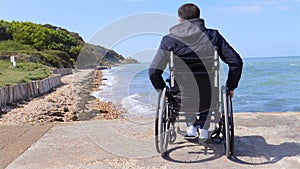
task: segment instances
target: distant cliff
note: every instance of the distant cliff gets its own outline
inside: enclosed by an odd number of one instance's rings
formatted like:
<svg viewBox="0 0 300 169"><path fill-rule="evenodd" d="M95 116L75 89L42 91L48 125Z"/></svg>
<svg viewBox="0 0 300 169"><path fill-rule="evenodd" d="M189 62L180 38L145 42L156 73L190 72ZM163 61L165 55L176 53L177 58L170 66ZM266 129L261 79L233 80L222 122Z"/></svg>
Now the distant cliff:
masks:
<svg viewBox="0 0 300 169"><path fill-rule="evenodd" d="M81 69L86 68L94 68L98 66L108 66L120 63L124 60L126 59L121 55L112 50L107 49L103 47L91 44L86 43L82 49L80 53L77 58L76 67L77 68Z"/></svg>

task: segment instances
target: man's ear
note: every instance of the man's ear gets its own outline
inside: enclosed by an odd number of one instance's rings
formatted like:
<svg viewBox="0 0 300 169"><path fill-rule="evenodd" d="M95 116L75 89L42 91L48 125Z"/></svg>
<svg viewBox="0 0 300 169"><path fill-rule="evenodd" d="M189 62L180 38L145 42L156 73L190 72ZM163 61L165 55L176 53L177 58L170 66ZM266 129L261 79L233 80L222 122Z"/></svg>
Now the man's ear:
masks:
<svg viewBox="0 0 300 169"><path fill-rule="evenodd" d="M181 23L185 20L183 18L179 17L178 21L180 22L178 23Z"/></svg>

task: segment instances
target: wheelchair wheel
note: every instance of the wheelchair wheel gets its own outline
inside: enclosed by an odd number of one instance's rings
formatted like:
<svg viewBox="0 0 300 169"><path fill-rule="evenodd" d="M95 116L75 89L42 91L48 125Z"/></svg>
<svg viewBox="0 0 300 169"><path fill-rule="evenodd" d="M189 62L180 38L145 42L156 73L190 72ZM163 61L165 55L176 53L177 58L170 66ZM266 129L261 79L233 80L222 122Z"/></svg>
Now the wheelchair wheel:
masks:
<svg viewBox="0 0 300 169"><path fill-rule="evenodd" d="M222 100L224 117L224 121L225 139L225 153L228 159L229 158L233 155L234 151L234 136L233 119L233 115L231 98L224 86L222 89Z"/></svg>
<svg viewBox="0 0 300 169"><path fill-rule="evenodd" d="M159 96L158 105L156 113L155 126L155 143L157 152L162 154L162 157L167 150L169 141L169 137L170 131L169 132L170 124L170 123L168 119L168 106L166 100L166 88L164 88L163 91L160 92Z"/></svg>
<svg viewBox="0 0 300 169"><path fill-rule="evenodd" d="M234 125L233 114L232 101L230 95L228 95L227 97L228 103L227 101L228 105L228 109L229 121L230 139L230 150L232 156L234 153Z"/></svg>

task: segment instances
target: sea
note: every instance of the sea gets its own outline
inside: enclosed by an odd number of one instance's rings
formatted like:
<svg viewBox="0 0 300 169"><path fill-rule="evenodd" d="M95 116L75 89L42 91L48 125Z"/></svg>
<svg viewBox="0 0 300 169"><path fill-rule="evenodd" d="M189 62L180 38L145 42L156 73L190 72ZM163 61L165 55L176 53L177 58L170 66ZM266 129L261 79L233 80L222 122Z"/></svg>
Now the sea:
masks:
<svg viewBox="0 0 300 169"><path fill-rule="evenodd" d="M270 57L248 58L243 59L244 64L242 76L238 87L235 91L235 95L233 99L233 108L235 113L244 112L300 112L300 56L294 56L292 57ZM93 94L96 97L103 101L116 103L127 109L129 114L137 116L150 116L154 114L157 106L158 94L154 89L149 79L147 70L150 64L151 63L141 63L139 64L129 64L116 66L109 69L103 70L103 84L98 91ZM227 76L228 66L223 63L220 69L220 83L224 84ZM168 77L167 69L166 72L163 74L164 78Z"/></svg>

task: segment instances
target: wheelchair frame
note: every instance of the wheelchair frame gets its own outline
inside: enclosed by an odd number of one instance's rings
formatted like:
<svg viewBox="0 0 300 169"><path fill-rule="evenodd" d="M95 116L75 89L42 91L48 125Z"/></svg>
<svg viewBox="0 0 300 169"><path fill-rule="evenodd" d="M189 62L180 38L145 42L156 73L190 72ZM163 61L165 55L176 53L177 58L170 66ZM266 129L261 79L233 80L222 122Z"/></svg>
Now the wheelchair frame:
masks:
<svg viewBox="0 0 300 169"><path fill-rule="evenodd" d="M164 156L168 149L168 143L172 144L176 141L177 135L175 125L175 123L180 122L186 122L178 118L182 115L174 109L174 104L175 102L172 94L172 90L167 86L163 89L159 93L158 105L156 110L155 127L155 143L157 152ZM213 114L214 116L218 116L221 118L213 118L219 120L215 122L215 129L209 134L209 139L216 143L224 142L225 152L227 158L230 158L234 153L234 130L233 115L232 102L231 98L230 93L227 87L223 86L221 88L221 96L218 97L218 105L214 105L217 107L217 110L210 110L210 114ZM214 53L214 87L219 89L219 57L216 51ZM170 61L169 66L171 79L168 81L171 87L174 87L174 58L173 53L174 52L170 51ZM178 127L177 132L182 135L185 134ZM204 143L204 140L198 139L200 144ZM201 112L196 113L199 115ZM217 94L220 95L220 93Z"/></svg>

